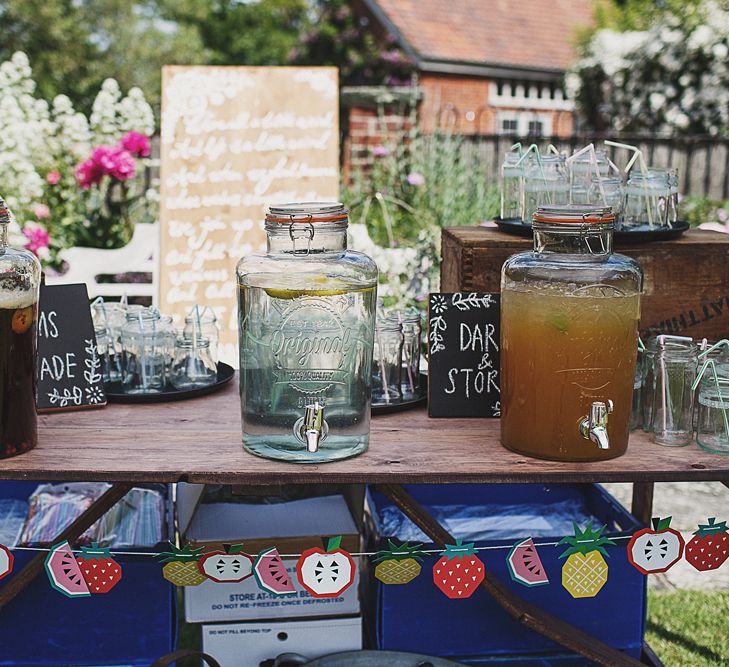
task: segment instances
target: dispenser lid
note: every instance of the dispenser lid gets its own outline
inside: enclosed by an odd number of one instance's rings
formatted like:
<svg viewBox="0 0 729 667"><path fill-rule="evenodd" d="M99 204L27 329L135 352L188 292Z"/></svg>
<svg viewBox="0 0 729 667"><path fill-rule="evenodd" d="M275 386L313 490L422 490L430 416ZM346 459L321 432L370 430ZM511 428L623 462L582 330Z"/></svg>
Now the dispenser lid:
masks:
<svg viewBox="0 0 729 667"><path fill-rule="evenodd" d="M569 205L547 205L539 206L533 216L533 223L577 224L581 225L590 224L611 224L615 222L615 216L612 207L586 204L571 204Z"/></svg>
<svg viewBox="0 0 729 667"><path fill-rule="evenodd" d="M297 202L271 206L266 216L266 222L280 223L280 224L303 223L329 222L344 221L348 219L348 211L341 202Z"/></svg>

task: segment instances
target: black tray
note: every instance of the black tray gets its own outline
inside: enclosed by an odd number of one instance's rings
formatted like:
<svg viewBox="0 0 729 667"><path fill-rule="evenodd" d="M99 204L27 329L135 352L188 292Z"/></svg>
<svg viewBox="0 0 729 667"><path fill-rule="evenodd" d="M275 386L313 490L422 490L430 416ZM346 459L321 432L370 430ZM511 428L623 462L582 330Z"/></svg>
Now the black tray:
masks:
<svg viewBox="0 0 729 667"><path fill-rule="evenodd" d="M674 224L672 228L663 228L652 230L647 229L643 230L632 231L618 230L614 232L613 238L616 243L643 243L664 240L671 240L680 237L690 226L688 222L683 221L679 221ZM532 237L532 227L530 223L525 223L520 219L507 219L495 218L494 221L500 230L515 235L526 237Z"/></svg>
<svg viewBox="0 0 729 667"><path fill-rule="evenodd" d="M190 399L206 395L216 392L228 383L233 377L235 373L233 367L221 362L218 365L218 370L216 382L208 386L187 390L178 390L168 386L163 392L146 394L129 394L123 393L120 382L108 383L105 388L108 403L143 404L151 404Z"/></svg>
<svg viewBox="0 0 729 667"><path fill-rule="evenodd" d="M427 403L427 375L421 373L420 378L419 395L411 399L394 403L379 404L371 403L371 415L381 415L395 413L408 410L423 404Z"/></svg>

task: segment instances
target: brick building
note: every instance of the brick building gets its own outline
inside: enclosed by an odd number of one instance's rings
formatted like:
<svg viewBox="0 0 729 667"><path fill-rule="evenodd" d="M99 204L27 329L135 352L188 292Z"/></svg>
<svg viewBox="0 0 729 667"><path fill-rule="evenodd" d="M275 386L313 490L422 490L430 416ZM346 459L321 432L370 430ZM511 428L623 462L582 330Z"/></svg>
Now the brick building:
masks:
<svg viewBox="0 0 729 667"><path fill-rule="evenodd" d="M427 132L442 128L465 134L485 134L565 136L573 132L573 103L565 98L562 87L563 73L575 56L575 45L579 30L591 25L593 0L398 0L359 0L359 8L370 22L375 35L389 35L414 62L418 75L418 115L421 128ZM375 110L387 108L390 130L403 115L403 104L413 96L404 90L360 89L343 91L343 100L349 111L344 125L348 126L347 153L377 141L375 133L384 130Z"/></svg>

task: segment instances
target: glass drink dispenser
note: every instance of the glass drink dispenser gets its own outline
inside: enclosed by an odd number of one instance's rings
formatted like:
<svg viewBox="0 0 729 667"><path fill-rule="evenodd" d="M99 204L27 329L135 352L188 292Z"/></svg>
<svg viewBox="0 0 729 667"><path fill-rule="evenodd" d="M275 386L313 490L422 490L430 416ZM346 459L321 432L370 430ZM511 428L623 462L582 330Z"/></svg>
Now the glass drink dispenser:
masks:
<svg viewBox="0 0 729 667"><path fill-rule="evenodd" d="M348 212L341 204L303 203L272 207L266 217L267 253L246 256L238 263L239 309L240 388L244 449L262 457L305 463L321 463L354 456L368 449L369 435L373 342L376 299L377 267L370 257L347 249Z"/></svg>
<svg viewBox="0 0 729 667"><path fill-rule="evenodd" d="M615 458L627 449L635 371L642 272L634 260L612 252L614 216L610 208L571 205L539 207L533 218L534 251L511 256L502 267L501 298L501 444L514 451L539 458L568 461L589 461Z"/></svg>

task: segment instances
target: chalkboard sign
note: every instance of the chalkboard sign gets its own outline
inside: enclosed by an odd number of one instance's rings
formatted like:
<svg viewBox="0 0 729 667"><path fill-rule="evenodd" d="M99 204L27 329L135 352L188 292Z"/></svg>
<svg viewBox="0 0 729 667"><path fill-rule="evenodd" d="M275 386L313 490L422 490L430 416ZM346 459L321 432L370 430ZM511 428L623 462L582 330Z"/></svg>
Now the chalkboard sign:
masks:
<svg viewBox="0 0 729 667"><path fill-rule="evenodd" d="M432 293L429 300L428 345L429 356L428 409L430 417L500 417L499 358L500 333L499 320L499 295L483 293Z"/></svg>
<svg viewBox="0 0 729 667"><path fill-rule="evenodd" d="M38 325L38 390L37 407L39 412L101 407L106 404L102 374L102 361L98 353L85 283L64 285L42 285L40 295Z"/></svg>

